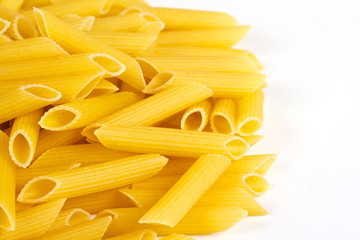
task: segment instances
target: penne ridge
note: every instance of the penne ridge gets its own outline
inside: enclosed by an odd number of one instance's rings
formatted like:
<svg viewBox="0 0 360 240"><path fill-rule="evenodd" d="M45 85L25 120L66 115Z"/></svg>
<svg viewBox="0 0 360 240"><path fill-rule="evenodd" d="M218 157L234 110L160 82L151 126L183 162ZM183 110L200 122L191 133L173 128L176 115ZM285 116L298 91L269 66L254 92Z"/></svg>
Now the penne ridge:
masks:
<svg viewBox="0 0 360 240"><path fill-rule="evenodd" d="M17 200L21 202L25 198L27 203L33 203L45 200L47 197L51 195L60 187L61 183L55 179L48 177L41 176L33 179L28 182L21 191L19 195L18 196Z"/></svg>
<svg viewBox="0 0 360 240"><path fill-rule="evenodd" d="M31 84L23 86L20 89L24 91L35 98L38 98L42 100L50 102L54 102L60 99L62 95L59 91L57 91L54 89L44 85L36 84Z"/></svg>
<svg viewBox="0 0 360 240"><path fill-rule="evenodd" d="M39 122L39 125L43 128L53 131L60 131L66 129L67 129L72 125L81 117L81 113L75 109L71 107L67 106L58 106L51 109L44 114L41 118Z"/></svg>
<svg viewBox="0 0 360 240"><path fill-rule="evenodd" d="M31 144L31 139L24 131L20 130L19 130L10 138L9 145L9 152L11 157L18 166L25 168L29 165L34 156L35 150L34 148L33 150L33 144Z"/></svg>
<svg viewBox="0 0 360 240"><path fill-rule="evenodd" d="M249 147L249 144L243 139L239 137L235 137L231 139L224 144L225 149L228 153L234 160L238 160L242 158L243 156L247 151Z"/></svg>
<svg viewBox="0 0 360 240"><path fill-rule="evenodd" d="M152 79L148 84L143 91L144 93L149 94L154 94L163 90L169 86L176 73L175 71L167 70L163 70L165 71L158 72ZM138 59L138 61L144 72L144 69L150 69L150 67L152 67L154 72L155 72L156 68L144 59Z"/></svg>
<svg viewBox="0 0 360 240"><path fill-rule="evenodd" d="M251 195L255 197L263 195L269 188L269 184L263 176L259 174L251 172L243 174L242 179L244 185L243 188L244 190L248 191Z"/></svg>
<svg viewBox="0 0 360 240"><path fill-rule="evenodd" d="M91 54L90 57L91 60L105 71L105 73L106 77L112 76L110 77L112 77L121 75L125 70L126 69L125 65L119 62L119 61L112 57L106 54L97 53L95 54Z"/></svg>

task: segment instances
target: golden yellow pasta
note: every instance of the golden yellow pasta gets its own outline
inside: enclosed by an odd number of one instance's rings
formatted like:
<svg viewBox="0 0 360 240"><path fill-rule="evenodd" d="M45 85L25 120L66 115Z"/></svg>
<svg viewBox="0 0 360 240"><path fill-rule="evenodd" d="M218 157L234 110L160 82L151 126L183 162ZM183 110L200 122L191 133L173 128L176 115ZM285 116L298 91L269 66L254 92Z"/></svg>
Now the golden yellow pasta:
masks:
<svg viewBox="0 0 360 240"><path fill-rule="evenodd" d="M123 186L146 179L160 171L167 162L167 158L157 154L145 154L143 155L135 156L93 165L51 174L44 176L40 176L29 181L21 191L18 196L17 200L24 203L37 203L65 197L69 198L101 191Z"/></svg>
<svg viewBox="0 0 360 240"><path fill-rule="evenodd" d="M208 123L212 107L212 103L211 99L207 99L192 106L187 109L186 110L183 115L181 121L181 129L186 130L192 130L201 131L205 128Z"/></svg>
<svg viewBox="0 0 360 240"><path fill-rule="evenodd" d="M91 30L95 32L134 32L136 31L142 26L149 22L149 20L148 19L153 15L149 13L140 12L136 12L138 13L131 13L123 15L118 15L109 17L101 18L96 18L93 25Z"/></svg>
<svg viewBox="0 0 360 240"><path fill-rule="evenodd" d="M75 14L67 14L69 15L62 16L61 19L62 19L70 24L74 27L82 31L90 31L92 27L95 20L95 17L93 16L82 17Z"/></svg>
<svg viewBox="0 0 360 240"><path fill-rule="evenodd" d="M214 106L211 114L210 121L211 127L214 133L215 132L233 135L235 134L235 128L237 117L236 112L237 114L237 103L235 99L231 98L219 98L214 100Z"/></svg>
<svg viewBox="0 0 360 240"><path fill-rule="evenodd" d="M0 34L1 34L5 33L8 28L10 27L11 23L8 21L1 18L0 19Z"/></svg>
<svg viewBox="0 0 360 240"><path fill-rule="evenodd" d="M156 239L157 234L153 231L146 229L142 229L144 230L140 230L124 234L110 238L106 238L106 240L156 240L157 238Z"/></svg>
<svg viewBox="0 0 360 240"><path fill-rule="evenodd" d="M5 34L0 34L0 41L1 45L4 43L8 43L13 41Z"/></svg>
<svg viewBox="0 0 360 240"><path fill-rule="evenodd" d="M7 135L0 130L0 174L1 178L0 185L0 229L2 228L11 231L15 229L15 176L16 174L15 169L15 165L12 161L9 154L8 149L8 145L9 139ZM0 240L1 238L1 229L0 231Z"/></svg>
<svg viewBox="0 0 360 240"><path fill-rule="evenodd" d="M254 133L262 127L263 121L263 110L264 94L262 89L258 89L258 90L251 94L242 98L238 102L238 116L236 128L237 133L243 136L248 136Z"/></svg>
<svg viewBox="0 0 360 240"><path fill-rule="evenodd" d="M18 117L15 120L12 127L9 143L9 149L10 155L17 166L24 168L28 167L31 163L33 159L35 153L40 127L38 123L44 111L43 109L39 109L34 111Z"/></svg>
<svg viewBox="0 0 360 240"><path fill-rule="evenodd" d="M248 136L242 136L242 137L250 146L251 147L257 143L264 138L262 137L264 136L258 135L252 135Z"/></svg>
<svg viewBox="0 0 360 240"><path fill-rule="evenodd" d="M240 180L239 182L239 186L248 192L253 196L255 197L263 195L268 189L269 188L269 184L262 175L250 171L248 172L244 172L239 176Z"/></svg>
<svg viewBox="0 0 360 240"><path fill-rule="evenodd" d="M88 98L100 96L105 95L109 95L118 91L119 91L119 88L115 85L109 81L104 79L102 79L90 93L87 97Z"/></svg>
<svg viewBox="0 0 360 240"><path fill-rule="evenodd" d="M16 213L16 226L15 230L11 231L2 231L0 235L0 240L7 240L30 239L39 239L42 234L49 228L54 221L58 215L66 199L62 198L57 200L52 201L32 207L22 211Z"/></svg>
<svg viewBox="0 0 360 240"><path fill-rule="evenodd" d="M166 194L162 196L160 200L153 206L140 218L139 223L145 223L158 224L173 227L177 225L181 220L203 195L226 169L231 164L231 160L223 155L213 154L208 154L200 157L178 181L171 188Z"/></svg>
<svg viewBox="0 0 360 240"><path fill-rule="evenodd" d="M1 0L0 3L0 5L4 5L3 6L15 11L18 11L23 3L24 3L24 0Z"/></svg>
<svg viewBox="0 0 360 240"><path fill-rule="evenodd" d="M182 234L172 234L170 235L169 235L160 239L161 240L195 240L195 239Z"/></svg>
<svg viewBox="0 0 360 240"><path fill-rule="evenodd" d="M113 4L114 6L127 7L135 6L138 7L146 7L150 5L144 0L114 0Z"/></svg>
<svg viewBox="0 0 360 240"><path fill-rule="evenodd" d="M143 99L145 99L146 95L141 91L124 82L121 83L120 91L123 92L131 92L136 94Z"/></svg>
<svg viewBox="0 0 360 240"><path fill-rule="evenodd" d="M23 2L25 3L21 6L21 9L28 10L33 9L33 7L41 7L49 5L53 3L53 0L27 0Z"/></svg>

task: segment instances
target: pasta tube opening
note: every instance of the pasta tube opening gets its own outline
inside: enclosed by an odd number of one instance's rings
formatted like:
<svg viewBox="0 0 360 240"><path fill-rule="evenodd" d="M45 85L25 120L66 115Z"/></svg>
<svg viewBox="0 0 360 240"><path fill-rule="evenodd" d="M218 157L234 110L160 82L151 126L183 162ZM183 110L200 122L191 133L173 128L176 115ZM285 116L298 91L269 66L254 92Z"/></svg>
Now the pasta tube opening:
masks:
<svg viewBox="0 0 360 240"><path fill-rule="evenodd" d="M0 34L3 34L11 25L12 24L8 21L1 18L0 19Z"/></svg>
<svg viewBox="0 0 360 240"><path fill-rule="evenodd" d="M90 221L91 217L91 215L83 209L77 208L78 209L74 209L69 215L66 220L66 225L69 226L74 226L85 222Z"/></svg>
<svg viewBox="0 0 360 240"><path fill-rule="evenodd" d="M104 3L100 8L100 12L99 10L100 15L103 15L109 12L112 6L113 2L113 0L108 0L104 1Z"/></svg>
<svg viewBox="0 0 360 240"><path fill-rule="evenodd" d="M152 64L150 62L143 58L136 58L137 61L143 73L145 78L152 79L159 73L158 69Z"/></svg>
<svg viewBox="0 0 360 240"><path fill-rule="evenodd" d="M43 85L37 84L31 84L29 85L23 86L22 89L26 92L34 96L35 97L40 98L47 101L56 101L60 99L61 97L61 93L49 87Z"/></svg>
<svg viewBox="0 0 360 240"><path fill-rule="evenodd" d="M100 141L96 135L95 136L95 131L101 128L102 127L104 127L100 124L92 124L90 125L85 128L84 129L81 133L82 135L87 137L87 139L89 139L93 141L97 141L100 142Z"/></svg>
<svg viewBox="0 0 360 240"><path fill-rule="evenodd" d="M10 141L9 145L10 151L9 151L12 158L19 166L25 167L29 164L33 157L35 151L34 150L31 143L31 139L22 132L18 131Z"/></svg>
<svg viewBox="0 0 360 240"><path fill-rule="evenodd" d="M245 183L245 187L244 189L249 192L252 196L258 196L262 195L268 190L269 186L269 184L263 176L255 173L247 173L249 174L244 174L243 179L244 185Z"/></svg>
<svg viewBox="0 0 360 240"><path fill-rule="evenodd" d="M186 130L190 130L199 131L199 130L204 128L204 123L205 113L200 109L196 110L196 111L188 113L188 115L184 116L181 123L181 128Z"/></svg>
<svg viewBox="0 0 360 240"><path fill-rule="evenodd" d="M94 54L89 57L96 63L96 64L105 70L106 74L107 74L111 76L118 76L122 74L125 70L126 69L125 65L121 63L114 58L108 55L104 54Z"/></svg>
<svg viewBox="0 0 360 240"><path fill-rule="evenodd" d="M240 127L240 129L239 131L242 135L247 136L252 134L261 128L262 124L262 121L259 119L248 119L244 121Z"/></svg>
<svg viewBox="0 0 360 240"><path fill-rule="evenodd" d="M273 154L269 156L255 169L255 172L261 175L265 175L269 169L275 161L277 157L277 155L275 154Z"/></svg>
<svg viewBox="0 0 360 240"><path fill-rule="evenodd" d="M37 31L33 24L32 25L31 21L26 18L20 17L16 17L13 24L14 30L14 32L17 38L20 39L33 38L38 36Z"/></svg>
<svg viewBox="0 0 360 240"><path fill-rule="evenodd" d="M103 75L104 74L100 73L96 75L95 75L76 95L73 100L78 99L82 99L86 98L97 85L103 77Z"/></svg>
<svg viewBox="0 0 360 240"><path fill-rule="evenodd" d="M219 115L215 115L212 120L212 126L216 132L227 134L233 134L235 130L233 125L231 124L231 120L229 119L225 116Z"/></svg>
<svg viewBox="0 0 360 240"><path fill-rule="evenodd" d="M226 143L225 144L225 148L229 154L230 155L236 160L238 160L245 154L249 147L249 146L243 139L235 137Z"/></svg>
<svg viewBox="0 0 360 240"><path fill-rule="evenodd" d="M49 110L49 111L45 113L39 122L39 125L49 130L55 131L59 131L68 127L74 123L80 118L81 114L75 109L70 107L64 106L59 106Z"/></svg>
<svg viewBox="0 0 360 240"><path fill-rule="evenodd" d="M143 91L144 93L149 94L154 94L162 90L167 86L169 85L171 81L174 77L175 76L175 72L174 71L166 70L158 73L149 83Z"/></svg>
<svg viewBox="0 0 360 240"><path fill-rule="evenodd" d="M100 212L96 215L96 218L104 217L108 217L109 216L113 219L119 218L118 217L118 213L117 213L114 211L107 209L108 210L104 210Z"/></svg>
<svg viewBox="0 0 360 240"><path fill-rule="evenodd" d="M30 203L34 200L42 200L46 198L54 192L60 187L60 183L54 179L48 177L44 177L40 176L40 177L35 178L28 182L18 196L18 201L25 199Z"/></svg>
<svg viewBox="0 0 360 240"><path fill-rule="evenodd" d="M0 226L4 228L9 230L13 228L13 224L11 222L11 217L10 215L4 207L0 205Z"/></svg>

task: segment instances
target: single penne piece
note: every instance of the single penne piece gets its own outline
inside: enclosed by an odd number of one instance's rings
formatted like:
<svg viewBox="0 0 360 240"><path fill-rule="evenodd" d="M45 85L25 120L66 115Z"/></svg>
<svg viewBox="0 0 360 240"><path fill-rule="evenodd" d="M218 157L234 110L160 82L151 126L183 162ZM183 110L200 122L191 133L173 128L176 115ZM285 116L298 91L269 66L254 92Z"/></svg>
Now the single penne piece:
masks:
<svg viewBox="0 0 360 240"><path fill-rule="evenodd" d="M159 35L160 32L165 28L165 24L157 17L154 15L149 15L147 19L148 19L148 22L142 26L136 31L139 33L143 33Z"/></svg>
<svg viewBox="0 0 360 240"><path fill-rule="evenodd" d="M114 0L113 4L114 6L125 7L134 7L132 6L143 8L143 7L147 7L150 5L144 0Z"/></svg>
<svg viewBox="0 0 360 240"><path fill-rule="evenodd" d="M41 168L56 168L60 167L64 165L71 166L78 163L83 167L104 162L132 156L137 155L134 153L132 153L109 149L98 143L93 144L80 144L74 145L56 146L49 149L36 159L32 165L31 165L30 169Z"/></svg>
<svg viewBox="0 0 360 240"><path fill-rule="evenodd" d="M60 240L77 239L96 240L100 240L103 236L109 225L112 219L109 215L108 217L99 218L79 224L62 229L42 235L41 238L43 240Z"/></svg>
<svg viewBox="0 0 360 240"><path fill-rule="evenodd" d="M233 188L215 189L211 189L206 192L197 202L194 206L233 206L240 207L248 212L249 215L265 215L269 213L246 191L238 187ZM138 207L150 208L167 192L166 189L121 189L120 192L126 196Z"/></svg>
<svg viewBox="0 0 360 240"><path fill-rule="evenodd" d="M140 230L124 234L110 238L106 238L105 240L156 240L157 238L156 239L157 234L153 231L146 229L142 229L144 230Z"/></svg>
<svg viewBox="0 0 360 240"><path fill-rule="evenodd" d="M184 56L180 58L176 56L172 57L155 57L137 58L140 65L141 66L145 76L149 74L145 72L148 71L149 65L151 66L158 72L166 70L181 71L185 72L190 71L209 72L232 73L241 73L245 72L252 73L260 73L256 66L252 63L248 57L238 56L204 56L206 57L198 56Z"/></svg>
<svg viewBox="0 0 360 240"><path fill-rule="evenodd" d="M62 19L73 26L74 27L82 31L86 31L86 32L90 31L92 27L95 20L95 17L93 16L82 17L75 14L69 14L61 17L61 19Z"/></svg>
<svg viewBox="0 0 360 240"><path fill-rule="evenodd" d="M40 119L39 124L42 128L53 131L60 131L73 129L83 127L103 117L118 111L126 107L139 101L141 99L136 94L125 92L114 93L114 94L95 97L82 100L76 100L72 102L57 106L47 111Z"/></svg>
<svg viewBox="0 0 360 240"><path fill-rule="evenodd" d="M19 40L27 38L33 38L39 36L35 27L29 19L23 15L0 4L0 18L1 18L10 22L11 26L7 29L6 33L12 38L16 40Z"/></svg>
<svg viewBox="0 0 360 240"><path fill-rule="evenodd" d="M234 135L235 133L236 118L237 108L237 103L235 99L231 98L218 98L214 100L214 106L211 114L210 121L211 127L213 131L214 132L227 134Z"/></svg>
<svg viewBox="0 0 360 240"><path fill-rule="evenodd" d="M34 157L35 152L37 144L38 137L40 129L38 122L45 111L43 109L39 109L32 112L23 115L16 118L13 124L10 137L9 144L9 149L10 155L12 159L16 165L23 168L27 168L31 163Z"/></svg>
<svg viewBox="0 0 360 240"><path fill-rule="evenodd" d="M83 139L83 137L81 134L82 129L80 127L79 129L75 129L64 131L57 131L59 132L45 130L41 130L39 134L37 146L34 157L34 159L36 159L42 154L49 149L59 146L75 144L77 142Z"/></svg>
<svg viewBox="0 0 360 240"><path fill-rule="evenodd" d="M145 82L140 67L135 59L121 51L114 48L91 37L87 34L75 28L51 14L43 10L35 9L34 14L36 18L38 27L43 35L48 37L56 42L71 54L89 52L95 52L107 54L111 56L126 66L126 68L119 78L138 89L143 90L145 86Z"/></svg>
<svg viewBox="0 0 360 240"><path fill-rule="evenodd" d="M249 145L251 147L257 143L264 138L262 137L264 136L258 135L251 135L249 136L241 136Z"/></svg>
<svg viewBox="0 0 360 240"><path fill-rule="evenodd" d="M208 122L212 107L212 101L211 99L207 99L203 101L193 105L187 109L185 111L182 117L180 127L184 130L190 130L201 131L204 129Z"/></svg>
<svg viewBox="0 0 360 240"><path fill-rule="evenodd" d="M104 79L102 79L90 93L87 97L88 98L100 96L105 95L109 95L114 93L120 90L119 89L116 85L115 85L109 81Z"/></svg>
<svg viewBox="0 0 360 240"><path fill-rule="evenodd" d="M263 176L259 174L250 171L248 172L244 172L240 174L240 179L239 183L241 188L250 193L253 197L257 197L262 195L268 190L269 186L269 184Z"/></svg>
<svg viewBox="0 0 360 240"><path fill-rule="evenodd" d="M155 94L171 86L179 84L188 81L192 81L203 84L210 88L214 93L213 97L240 97L248 95L261 87L265 81L265 75L253 72L230 73L210 72L185 72L165 70L155 74L152 79L146 87L143 92L149 94ZM152 68L147 67L147 71Z"/></svg>
<svg viewBox="0 0 360 240"><path fill-rule="evenodd" d="M195 239L182 234L172 234L170 235L169 235L160 239L161 240L195 240Z"/></svg>
<svg viewBox="0 0 360 240"><path fill-rule="evenodd" d="M1 35L5 33L7 29L11 26L11 22L8 21L1 18L0 19L0 33Z"/></svg>
<svg viewBox="0 0 360 240"><path fill-rule="evenodd" d="M88 222L91 220L91 216L89 213L84 210L80 208L73 208L75 209L62 210L59 214L58 216L50 227L46 232L45 235L50 233L53 232L65 230L68 227L75 226L83 223Z"/></svg>
<svg viewBox="0 0 360 240"><path fill-rule="evenodd" d="M152 51L154 50L154 46L156 42L157 36L156 34L136 33L130 32L90 32L89 34L93 37L115 48L119 49L132 56L137 57L141 57L148 56L152 55Z"/></svg>
<svg viewBox="0 0 360 240"><path fill-rule="evenodd" d="M16 226L15 230L11 231L2 231L0 235L0 240L9 240L28 239L39 239L42 234L49 228L54 221L58 215L66 199L62 198L57 200L52 201L32 207L22 211L17 212L16 217Z"/></svg>
<svg viewBox="0 0 360 240"><path fill-rule="evenodd" d="M8 231L11 231L15 229L15 181L16 171L15 165L11 159L8 151L9 139L7 135L0 130L0 174L1 178L0 185L0 229L4 229ZM0 240L2 234L0 232Z"/></svg>
<svg viewBox="0 0 360 240"><path fill-rule="evenodd" d="M0 34L0 40L1 46L3 43L7 43L12 42L12 38L11 40L6 34Z"/></svg>
<svg viewBox="0 0 360 240"><path fill-rule="evenodd" d="M152 13L162 20L165 24L167 30L174 30L183 29L187 30L191 29L208 28L233 27L237 25L238 21L232 16L226 13L221 12L209 11L196 10L184 9L170 8L150 7L144 8L144 10Z"/></svg>
<svg viewBox="0 0 360 240"><path fill-rule="evenodd" d="M23 3L24 3L24 0L1 0L0 3L0 5L4 5L3 6L14 11L18 11Z"/></svg>
<svg viewBox="0 0 360 240"><path fill-rule="evenodd" d="M135 207L134 203L126 196L124 194L120 193L118 188L108 190L80 196L71 198L67 200L63 208L63 210L71 209L76 208L81 208L90 213L95 214L105 209L131 207Z"/></svg>
<svg viewBox="0 0 360 240"><path fill-rule="evenodd" d="M200 30L193 30L171 31L162 32L159 34L158 43L160 45L183 45L200 46L207 47L230 48L237 44L249 31L251 26L245 25L242 26L226 27L220 28Z"/></svg>
<svg viewBox="0 0 360 240"><path fill-rule="evenodd" d="M232 227L244 217L248 215L246 211L238 207L228 206L194 206L189 212L174 228L149 224L142 224L138 223L139 218L148 210L145 208L121 208L105 210L97 215L100 217L103 216L113 216L113 220L104 236L106 237L111 237L146 228L154 231L160 235L166 235L174 233L188 234L191 235L208 234L223 231Z"/></svg>
<svg viewBox="0 0 360 240"><path fill-rule="evenodd" d="M70 55L68 53L53 41L45 37L36 37L38 38L33 38L22 40L15 41L7 43L0 44L0 63L6 63L22 61L38 59L45 58L50 58Z"/></svg>
<svg viewBox="0 0 360 240"><path fill-rule="evenodd" d="M46 175L35 178L27 183L18 196L18 201L25 203L37 203L59 198L64 197L70 198L101 191L123 186L146 179L160 171L167 162L168 159L158 154L145 154L143 155L135 156L93 165Z"/></svg>
<svg viewBox="0 0 360 240"><path fill-rule="evenodd" d="M249 146L241 137L217 133L199 132L186 130L152 127L126 127L116 126L118 127L106 126L95 131L95 134L102 144L108 148L132 152L150 153L157 152L164 155L188 157L199 157L202 155L211 153L216 154L221 154L228 157L233 160L239 160L245 154L249 147Z"/></svg>
<svg viewBox="0 0 360 240"><path fill-rule="evenodd" d="M155 125L184 110L188 107L211 96L212 92L208 88L203 85L191 82L186 82L188 83L178 85L163 91L130 106L104 118L88 126L83 130L82 134L93 141L98 141L97 137L94 134L95 130L101 127L111 125L119 125L148 126Z"/></svg>
<svg viewBox="0 0 360 240"><path fill-rule="evenodd" d="M23 86L7 94L3 94L0 98L1 107L0 108L0 123L2 123L17 117L28 113L44 107L51 104L55 102L61 98L61 93L49 87L43 85L35 84Z"/></svg>
<svg viewBox="0 0 360 240"><path fill-rule="evenodd" d="M100 18L96 18L92 27L91 31L98 32L134 32L136 31L142 26L149 22L149 20L148 20L152 15L153 14L143 12L139 12L137 13L130 13L123 15L119 15L108 17Z"/></svg>
<svg viewBox="0 0 360 240"><path fill-rule="evenodd" d="M41 7L53 4L53 0L26 0L21 7L22 10L29 10L34 8L32 7Z"/></svg>
<svg viewBox="0 0 360 240"><path fill-rule="evenodd" d="M237 119L236 130L239 135L244 136L248 136L253 134L261 128L263 123L263 114L264 94L262 89L258 89L258 90L251 94L247 96L243 97L238 100L238 106Z"/></svg>
<svg viewBox="0 0 360 240"><path fill-rule="evenodd" d="M174 184L168 192L164 195L140 218L139 223L158 224L166 226L173 227L178 224L181 220L212 185L222 174L231 163L230 159L222 155L214 154L208 154L200 157L178 181Z"/></svg>

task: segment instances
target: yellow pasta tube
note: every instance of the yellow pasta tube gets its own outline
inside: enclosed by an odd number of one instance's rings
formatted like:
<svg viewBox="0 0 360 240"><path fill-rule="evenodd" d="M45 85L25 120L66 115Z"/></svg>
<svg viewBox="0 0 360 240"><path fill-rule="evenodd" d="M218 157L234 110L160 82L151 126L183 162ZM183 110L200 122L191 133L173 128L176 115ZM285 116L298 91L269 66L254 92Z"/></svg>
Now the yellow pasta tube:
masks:
<svg viewBox="0 0 360 240"><path fill-rule="evenodd" d="M43 108L34 111L18 117L15 120L12 127L9 143L9 149L10 155L15 164L20 167L25 168L29 166L32 162L37 144L38 137L40 129L38 122L44 112Z"/></svg>
<svg viewBox="0 0 360 240"><path fill-rule="evenodd" d="M258 135L252 135L248 136L242 136L242 137L250 146L251 147L257 143L264 138L262 137L264 136Z"/></svg>
<svg viewBox="0 0 360 240"><path fill-rule="evenodd" d="M147 229L143 229L143 230L136 231L124 234L114 237L110 238L106 238L106 240L156 240L157 238L156 239L157 234L153 231Z"/></svg>
<svg viewBox="0 0 360 240"><path fill-rule="evenodd" d="M38 158L40 155L49 149L53 147L74 144L84 138L81 134L82 129L81 128L79 129L74 129L65 131L61 131L57 132L45 130L40 131L40 133L38 139L37 147L35 152L34 159Z"/></svg>
<svg viewBox="0 0 360 240"><path fill-rule="evenodd" d="M82 17L75 14L69 14L62 17L60 18L62 19L70 24L74 27L82 31L90 31L92 27L95 20L95 17L93 16Z"/></svg>
<svg viewBox="0 0 360 240"><path fill-rule="evenodd" d="M118 49L123 51L128 54L135 57L139 57L148 56L152 55L152 51L154 50L155 40L157 39L157 35L153 34L140 33L122 32L89 32L90 35L98 40L102 41L111 46Z"/></svg>
<svg viewBox="0 0 360 240"><path fill-rule="evenodd" d="M22 6L21 9L27 10L32 9L34 8L32 7L41 7L46 6L52 4L53 4L53 0L26 0Z"/></svg>
<svg viewBox="0 0 360 240"><path fill-rule="evenodd" d="M148 7L143 9L152 13L158 17L164 22L166 26L166 30L188 29L205 28L210 28L231 27L237 25L237 20L232 16L226 13L221 12L209 11L194 10L186 9L166 8L154 7Z"/></svg>
<svg viewBox="0 0 360 240"><path fill-rule="evenodd" d="M200 132L184 130L153 127L110 127L103 127L95 131L95 134L104 146L114 149L133 152L139 152L146 153L157 152L161 154L172 156L195 157L211 153L224 155L233 160L240 160L250 146L240 137L217 133Z"/></svg>
<svg viewBox="0 0 360 240"><path fill-rule="evenodd" d="M248 171L250 172L245 172L240 174L240 179L239 183L240 187L247 191L248 192L253 196L255 197L263 195L268 189L269 188L269 184L262 175L252 172Z"/></svg>
<svg viewBox="0 0 360 240"><path fill-rule="evenodd" d="M94 193L71 198L67 200L63 208L65 210L76 208L81 208L90 213L95 214L105 209L115 208L134 207L134 203L126 196L120 193L118 188Z"/></svg>
<svg viewBox="0 0 360 240"><path fill-rule="evenodd" d="M16 213L16 229L12 231L5 231L1 232L0 236L0 240L18 240L21 235L20 239L38 239L50 226L54 221L58 215L66 199L63 198L35 206Z"/></svg>
<svg viewBox="0 0 360 240"><path fill-rule="evenodd" d="M147 7L150 5L144 0L114 0L113 4L114 6L125 7L129 7L133 6L140 7Z"/></svg>
<svg viewBox="0 0 360 240"><path fill-rule="evenodd" d="M205 127L207 124L209 120L209 116L211 112L212 107L212 103L211 99L207 99L192 106L187 109L184 113L181 120L181 129L185 130L189 130L202 131Z"/></svg>
<svg viewBox="0 0 360 240"><path fill-rule="evenodd" d="M240 207L248 212L249 215L265 215L269 213L246 191L237 187L233 188L215 189L211 189L206 192L197 202L194 206L235 206ZM129 198L136 206L141 207L149 208L155 204L166 192L166 189L123 189L119 191Z"/></svg>
<svg viewBox="0 0 360 240"><path fill-rule="evenodd" d="M161 240L195 240L195 239L182 234L172 234L170 235L169 235L160 239Z"/></svg>
<svg viewBox="0 0 360 240"><path fill-rule="evenodd" d="M173 31L161 32L158 39L158 45L184 45L199 46L210 47L229 48L233 46L239 42L246 35L250 29L250 26L246 25L241 26L227 27L220 28L200 30L191 30Z"/></svg>
<svg viewBox="0 0 360 240"><path fill-rule="evenodd" d="M18 11L23 3L25 1L23 0L1 0L0 3L0 5L4 5L3 6L15 11Z"/></svg>
<svg viewBox="0 0 360 240"><path fill-rule="evenodd" d="M141 155L107 162L65 171L46 175L35 178L27 183L18 196L18 201L25 203L37 203L59 198L64 197L74 197L123 186L139 181L143 180L155 174L165 166L168 159L157 154L144 154L146 155Z"/></svg>
<svg viewBox="0 0 360 240"><path fill-rule="evenodd" d="M90 93L87 97L88 98L100 96L105 95L109 95L118 91L119 89L118 87L109 81L104 79L102 79Z"/></svg>
<svg viewBox="0 0 360 240"><path fill-rule="evenodd" d="M37 37L38 35L37 31L35 27L30 20L21 14L17 13L17 12L7 8L4 6L0 4L0 18L1 18L10 22L11 22L11 26L7 29L6 33L12 38L16 40L21 40L21 39Z"/></svg>
<svg viewBox="0 0 360 240"><path fill-rule="evenodd" d="M18 212L28 209L32 207L32 204L27 204L16 202L15 205L16 212Z"/></svg>
<svg viewBox="0 0 360 240"><path fill-rule="evenodd" d="M80 208L73 208L75 209L62 210L59 214L58 216L50 227L46 232L45 234L47 234L61 230L65 230L68 227L75 226L84 223L89 222L91 219L91 215L87 212L84 210Z"/></svg>
<svg viewBox="0 0 360 240"><path fill-rule="evenodd" d="M160 32L164 29L165 25L161 20L154 15L150 15L149 13L147 20L149 21L146 23L137 30L137 32L141 33L145 33L159 35Z"/></svg>
<svg viewBox="0 0 360 240"><path fill-rule="evenodd" d="M71 166L75 164L80 163L83 167L104 162L132 156L137 154L132 153L109 149L100 144L80 144L74 145L56 146L51 148L38 157L36 161L32 164L30 168L57 168L66 165Z"/></svg>
<svg viewBox="0 0 360 240"><path fill-rule="evenodd" d="M53 41L45 37L36 37L38 38L33 38L6 43L0 44L0 63L6 63L22 61L38 59L43 58L49 58L70 55Z"/></svg>
<svg viewBox="0 0 360 240"><path fill-rule="evenodd" d="M189 169L161 199L153 206L140 218L139 223L145 223L158 224L173 227L181 221L181 220L203 195L226 169L231 164L231 160L225 156L214 154L208 154L200 157Z"/></svg>
<svg viewBox="0 0 360 240"><path fill-rule="evenodd" d="M72 102L57 106L51 109L44 114L39 122L39 124L42 128L53 131L60 131L78 128L83 127L103 117L115 112L139 101L140 99L136 94L124 92L120 92L109 95L95 97L82 100L76 100Z"/></svg>
<svg viewBox="0 0 360 240"><path fill-rule="evenodd" d="M144 78L140 68L136 61L133 58L119 50L113 48L91 37L87 34L75 28L51 14L43 10L35 9L34 12L37 22L38 27L43 35L48 37L56 42L70 53L77 53L92 52L108 54L126 66L125 71L119 77L120 79L141 90L143 90L145 86Z"/></svg>
<svg viewBox="0 0 360 240"><path fill-rule="evenodd" d="M147 98L146 97L145 93L144 93L141 91L124 82L121 83L120 91L123 92L131 92L136 94L143 99Z"/></svg>
<svg viewBox="0 0 360 240"><path fill-rule="evenodd" d="M243 72L258 73L259 71L256 66L252 63L248 57L238 56L204 56L206 57L198 56L184 56L180 58L176 56L172 57L156 57L138 58L138 61L143 70L145 76L147 75L146 71L148 71L148 65L152 66L158 72L166 70L181 71L219 72L226 73L239 73Z"/></svg>
<svg viewBox="0 0 360 240"><path fill-rule="evenodd" d="M8 21L1 18L0 19L0 33L1 35L6 32L6 30L10 27L11 23Z"/></svg>
<svg viewBox="0 0 360 240"><path fill-rule="evenodd" d="M8 37L8 36L4 34L0 34L0 41L1 45L4 43L8 43L13 41Z"/></svg>
<svg viewBox="0 0 360 240"><path fill-rule="evenodd" d="M235 134L236 117L237 109L237 103L235 99L231 98L219 98L215 100L214 107L211 114L210 121L211 127L214 133L215 132L222 133L231 135Z"/></svg>
<svg viewBox="0 0 360 240"><path fill-rule="evenodd" d="M47 233L41 236L41 240L64 240L73 239L100 240L104 234L111 221L111 216L96 219L80 224L66 228L62 230L62 229L58 231Z"/></svg>
<svg viewBox="0 0 360 240"><path fill-rule="evenodd" d="M194 235L215 233L223 231L232 227L244 217L248 215L246 211L238 207L228 206L194 206L189 212L174 228L163 226L158 226L150 224L142 224L138 223L139 218L147 211L146 208L121 208L106 210L98 214L98 216L106 216L110 215L114 216L113 220L104 236L106 237L110 237L146 228L154 231L160 235L166 235L174 233Z"/></svg>
<svg viewBox="0 0 360 240"><path fill-rule="evenodd" d="M35 110L39 109L48 105L55 102L61 98L61 93L49 87L43 85L34 84L23 86L7 94L3 94L0 98L1 107L0 108L0 123L5 122L21 115L23 115Z"/></svg>
<svg viewBox="0 0 360 240"><path fill-rule="evenodd" d="M262 127L263 121L263 114L264 94L262 89L258 89L258 90L251 94L242 98L238 102L238 117L236 126L236 130L239 135L244 136L248 136L254 133Z"/></svg>
<svg viewBox="0 0 360 240"><path fill-rule="evenodd" d="M120 125L149 126L157 124L175 114L180 112L190 106L211 96L212 92L208 88L203 85L191 82L190 82L169 88L168 89L143 100L104 118L88 126L83 130L82 134L94 141L98 141L96 136L94 134L95 130L101 127L111 125Z"/></svg>
<svg viewBox="0 0 360 240"><path fill-rule="evenodd" d="M0 182L0 229L2 228L11 231L15 229L15 170L15 166L10 157L8 150L8 136L0 130L0 175L2 179ZM1 239L1 233L0 236Z"/></svg>

